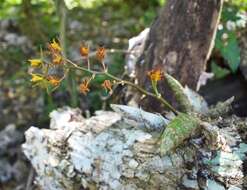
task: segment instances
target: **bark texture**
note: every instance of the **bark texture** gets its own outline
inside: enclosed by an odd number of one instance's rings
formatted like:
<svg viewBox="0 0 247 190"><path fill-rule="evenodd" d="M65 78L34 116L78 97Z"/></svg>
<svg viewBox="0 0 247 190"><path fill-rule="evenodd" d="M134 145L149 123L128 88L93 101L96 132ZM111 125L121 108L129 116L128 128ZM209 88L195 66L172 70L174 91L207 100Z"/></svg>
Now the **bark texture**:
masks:
<svg viewBox="0 0 247 190"><path fill-rule="evenodd" d="M176 0L168 0L166 5L150 29L150 34L146 46L143 58L137 66L138 75L139 81L145 81L146 77L142 74L156 65L162 65L166 71L176 77L183 85L187 85L191 88L196 88L197 82L201 73L205 68L206 62L211 52L222 5L222 0L190 0L186 1Z"/></svg>
<svg viewBox="0 0 247 190"><path fill-rule="evenodd" d="M244 31L241 35L240 39L241 55L240 69L245 79L247 80L247 31Z"/></svg>
<svg viewBox="0 0 247 190"><path fill-rule="evenodd" d="M150 86L149 81L145 73L155 67L160 67L177 79L183 85L188 85L191 89L196 89L199 78L202 72L205 71L207 61L211 53L214 44L214 40L219 19L223 2L222 0L190 0L186 1L176 0L168 0L165 6L158 17L154 22L150 30L149 36L146 42L145 49L136 66L136 71L138 80L141 85L148 87ZM170 100L172 99L167 90L166 85L162 84L161 88L162 94L166 94ZM153 103L149 103L151 106Z"/></svg>
<svg viewBox="0 0 247 190"><path fill-rule="evenodd" d="M205 131L192 137L191 139L186 141L174 151L164 156L160 156L159 145L157 142L160 133L154 132L148 132L134 125L127 124L119 114L112 112L97 112L97 115L89 119L85 119L81 116L80 111L76 109L65 108L52 112L50 129L40 129L32 126L26 133L26 141L23 148L25 154L31 162L37 173L36 180L37 184L44 190L71 190L88 189L92 190L96 189L107 190L140 190L144 189L153 190L161 189L172 190L197 190L201 189L216 190L237 190L244 189L244 185L245 170L242 166L246 159L247 145L243 140L247 137L242 133L243 137L239 135L239 130L246 131L247 127L246 121L233 117L224 120L220 119L212 120L213 124L205 123L202 124Z"/></svg>

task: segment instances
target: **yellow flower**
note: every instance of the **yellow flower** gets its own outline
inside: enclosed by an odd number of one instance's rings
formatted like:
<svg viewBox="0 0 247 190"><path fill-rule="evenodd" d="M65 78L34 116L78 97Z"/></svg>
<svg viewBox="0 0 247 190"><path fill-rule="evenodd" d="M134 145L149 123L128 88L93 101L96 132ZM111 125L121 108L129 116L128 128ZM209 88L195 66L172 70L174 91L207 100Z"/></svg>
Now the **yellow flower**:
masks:
<svg viewBox="0 0 247 190"><path fill-rule="evenodd" d="M88 57L89 53L89 47L82 45L80 48L80 53L82 57Z"/></svg>
<svg viewBox="0 0 247 190"><path fill-rule="evenodd" d="M150 71L149 70L148 75L151 80L156 82L161 80L162 79L164 74L163 73L161 70L162 69L154 69Z"/></svg>
<svg viewBox="0 0 247 190"><path fill-rule="evenodd" d="M62 63L62 56L58 54L54 54L52 55L53 59L52 57L52 63L57 65Z"/></svg>
<svg viewBox="0 0 247 190"><path fill-rule="evenodd" d="M52 86L58 86L60 83L60 79L57 77L53 76L49 76L47 77L49 82Z"/></svg>
<svg viewBox="0 0 247 190"><path fill-rule="evenodd" d="M32 76L31 82L35 83L40 82L44 80L44 77L41 76L36 74L31 74Z"/></svg>
<svg viewBox="0 0 247 190"><path fill-rule="evenodd" d="M103 61L106 55L106 49L103 47L98 47L96 54L97 59L101 62Z"/></svg>
<svg viewBox="0 0 247 190"><path fill-rule="evenodd" d="M61 45L60 47L59 43L56 42L54 38L53 40L49 45L49 46L51 50L60 52L61 50Z"/></svg>
<svg viewBox="0 0 247 190"><path fill-rule="evenodd" d="M42 60L40 59L32 59L28 60L30 63L32 67L38 67L42 64Z"/></svg>
<svg viewBox="0 0 247 190"><path fill-rule="evenodd" d="M85 95L90 91L88 87L89 85L90 80L88 79L84 79L80 85L79 88L81 93L83 93Z"/></svg>
<svg viewBox="0 0 247 190"><path fill-rule="evenodd" d="M112 92L112 84L110 80L104 80L103 84L102 85L102 86L106 91L109 90L111 94Z"/></svg>

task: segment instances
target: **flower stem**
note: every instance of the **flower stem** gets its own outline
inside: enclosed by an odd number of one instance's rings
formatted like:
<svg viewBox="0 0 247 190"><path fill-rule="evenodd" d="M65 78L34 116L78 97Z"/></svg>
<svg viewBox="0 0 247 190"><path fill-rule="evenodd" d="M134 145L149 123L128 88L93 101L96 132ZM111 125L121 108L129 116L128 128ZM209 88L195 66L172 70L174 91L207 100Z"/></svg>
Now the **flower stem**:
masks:
<svg viewBox="0 0 247 190"><path fill-rule="evenodd" d="M118 82L131 86L139 91L143 94L154 98L161 102L164 106L173 112L177 115L178 113L178 111L170 104L163 98L162 97L159 93L154 93L156 94L147 91L139 86L129 81L123 80L111 74L106 71L102 72L98 71L95 71L81 67L76 64L70 60L66 58L65 60L69 63L76 69L83 70L81 71L87 72L94 75L104 75Z"/></svg>

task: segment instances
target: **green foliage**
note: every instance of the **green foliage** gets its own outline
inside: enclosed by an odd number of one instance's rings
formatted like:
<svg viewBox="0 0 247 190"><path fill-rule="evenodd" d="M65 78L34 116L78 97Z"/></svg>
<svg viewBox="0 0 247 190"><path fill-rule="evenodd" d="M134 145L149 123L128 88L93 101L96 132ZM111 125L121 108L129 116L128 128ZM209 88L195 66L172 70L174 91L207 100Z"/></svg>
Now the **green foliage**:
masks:
<svg viewBox="0 0 247 190"><path fill-rule="evenodd" d="M18 13L18 11L22 2L22 0L4 0L4 1L0 3L0 19L7 18L16 18L16 17Z"/></svg>
<svg viewBox="0 0 247 190"><path fill-rule="evenodd" d="M68 9L72 9L76 7L90 8L94 8L93 7L102 5L105 2L107 2L107 0L82 0L84 1L78 0L64 0L65 3ZM118 0L113 0L112 3L116 2Z"/></svg>
<svg viewBox="0 0 247 190"><path fill-rule="evenodd" d="M221 54L226 61L229 67L234 74L237 70L240 63L240 50L237 39L236 34L237 33L226 31L221 31L217 33L216 43L215 44L215 48L219 50ZM222 40L224 37L224 35L227 35L227 39L226 41Z"/></svg>
<svg viewBox="0 0 247 190"><path fill-rule="evenodd" d="M217 50L224 59L225 63L232 73L236 72L239 66L240 62L240 49L239 44L238 37L241 31L245 26L247 19L247 18L243 11L247 11L247 1L245 0L239 0L235 1L230 1L224 5L221 17L221 20L217 34L215 42L215 50ZM227 74L226 69L221 69L217 67L217 69L215 65L211 67L214 69L213 72L219 72L214 74L217 76L217 78L219 73L220 73L220 77L223 77L222 73Z"/></svg>
<svg viewBox="0 0 247 190"><path fill-rule="evenodd" d="M105 3L117 4L121 4L123 5L125 3L130 4L134 4L136 5L141 4L145 6L146 5L151 6L156 5L163 5L165 2L165 0L154 0L144 1L144 2L141 0L132 1L126 0L82 0L84 1L78 0L64 0L65 3L68 9L72 9L76 7L91 8L95 8L97 6L101 6Z"/></svg>
<svg viewBox="0 0 247 190"><path fill-rule="evenodd" d="M243 10L247 10L247 0L230 0L229 3L237 7L238 9Z"/></svg>
<svg viewBox="0 0 247 190"><path fill-rule="evenodd" d="M214 74L215 78L218 79L222 78L229 74L230 72L228 69L224 68L223 68L219 66L213 61L211 65L211 69Z"/></svg>
<svg viewBox="0 0 247 190"><path fill-rule="evenodd" d="M199 126L199 122L201 122L196 118L187 114L181 113L173 119L166 127L162 135L161 139L161 143L160 150L162 155L168 154L169 153L179 146L194 133Z"/></svg>
<svg viewBox="0 0 247 190"><path fill-rule="evenodd" d="M129 38L139 33L145 27L149 25L156 14L157 10L161 4L161 0L156 0L144 1L140 0L136 1L126 0L84 0L86 1L73 0L77 5L70 4L75 8L69 10L67 16L67 25L68 52L68 56L73 58L72 54L77 51L81 41L84 40L96 45L91 49L96 49L98 43L104 42L107 47L119 49L125 49ZM0 20L9 19L14 20L17 25L13 32L19 35L26 35L33 43L34 47L45 47L48 41L55 37L59 38L59 26L60 18L56 12L55 4L53 0L4 0L0 5L1 9L0 14ZM24 86L30 88L29 81L31 77L27 73L27 58L34 58L38 56L29 51L32 55L24 55L25 53L15 48L9 48L6 50L2 50L0 53L1 60L5 60L1 65L0 74L5 80L6 87L18 90ZM107 78L103 77L99 77L90 85L91 91L87 97L79 95L79 103L91 111L102 108L102 97L108 96L100 85ZM57 95L56 93L52 94L52 99L47 96L43 96L44 103L45 107L40 108L46 113L57 105L61 106L69 103L70 98L67 93L70 87L64 81L60 88L60 93ZM123 54L108 54L109 72L115 75L121 76L124 70L124 58ZM81 24L81 30L74 29L70 30L70 25L74 20ZM22 84L16 85L14 81L18 81L20 74L16 73L22 73L22 80L25 75L25 85ZM76 89L83 78L83 75L75 74ZM34 89L33 96L40 96L40 91ZM62 101L57 97L66 97L66 101ZM97 67L98 63L91 63ZM135 5L135 11L131 8ZM115 37L118 42L113 41ZM67 6L71 2L67 1ZM78 88L75 92L78 93ZM24 92L19 94L25 94Z"/></svg>

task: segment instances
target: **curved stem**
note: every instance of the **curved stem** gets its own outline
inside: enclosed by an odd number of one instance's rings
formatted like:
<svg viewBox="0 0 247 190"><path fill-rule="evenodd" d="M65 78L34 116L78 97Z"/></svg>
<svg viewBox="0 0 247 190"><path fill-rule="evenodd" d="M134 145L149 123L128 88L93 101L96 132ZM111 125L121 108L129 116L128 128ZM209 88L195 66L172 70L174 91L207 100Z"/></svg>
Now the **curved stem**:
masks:
<svg viewBox="0 0 247 190"><path fill-rule="evenodd" d="M81 70L85 72L87 72L91 74L98 75L105 75L110 78L117 81L118 82L131 86L139 91L143 94L149 96L150 96L160 101L163 105L169 109L177 115L178 114L177 110L164 99L159 95L161 94L156 94L149 92L137 85L129 81L123 80L107 72L103 72L90 70L83 67L81 67L76 64L70 60L69 59L65 59L66 61L72 65L73 65L74 68Z"/></svg>

